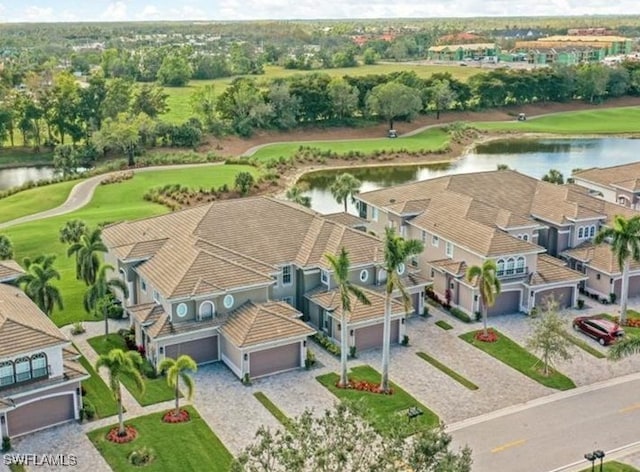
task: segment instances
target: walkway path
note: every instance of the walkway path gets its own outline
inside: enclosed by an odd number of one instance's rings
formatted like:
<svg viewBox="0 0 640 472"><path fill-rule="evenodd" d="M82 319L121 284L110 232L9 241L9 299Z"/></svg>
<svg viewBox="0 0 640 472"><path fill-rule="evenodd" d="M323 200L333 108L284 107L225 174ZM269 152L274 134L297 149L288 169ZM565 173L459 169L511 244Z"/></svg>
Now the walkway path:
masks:
<svg viewBox="0 0 640 472"><path fill-rule="evenodd" d="M34 214L28 215L12 220L0 224L0 229L2 229L24 223L66 214L77 210L87 205L92 199L95 189L104 180L110 176L123 171L116 171L91 177L80 182L73 187L66 201L60 206ZM216 163L194 164L184 164L165 166L155 166L131 169L135 173L155 171L172 170L196 167L214 166L223 164L221 161Z"/></svg>

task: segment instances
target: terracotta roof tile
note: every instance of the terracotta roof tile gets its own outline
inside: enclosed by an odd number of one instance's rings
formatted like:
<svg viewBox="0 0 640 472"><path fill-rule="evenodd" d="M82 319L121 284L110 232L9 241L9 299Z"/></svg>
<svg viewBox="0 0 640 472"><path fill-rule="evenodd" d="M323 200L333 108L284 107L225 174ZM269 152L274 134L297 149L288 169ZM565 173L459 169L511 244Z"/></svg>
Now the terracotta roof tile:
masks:
<svg viewBox="0 0 640 472"><path fill-rule="evenodd" d="M586 275L568 268L564 262L556 258L544 254L539 256L538 255L536 272L531 275L529 285L535 286L538 285L543 285L561 282L576 282L587 279Z"/></svg>
<svg viewBox="0 0 640 472"><path fill-rule="evenodd" d="M586 243L574 248L563 252L563 255L577 260L586 263L591 267L609 275L620 275L621 271L610 245L605 243L597 245L590 243ZM635 261L631 260L630 267L633 271L640 269L640 263Z"/></svg>
<svg viewBox="0 0 640 472"><path fill-rule="evenodd" d="M366 305L357 301L354 295L350 295L352 310L347 316L348 323L356 323L365 321L380 320L384 317L385 303L385 296L374 291L360 287L372 304ZM315 303L324 309L329 310L333 312L332 316L338 320L342 319L343 315L339 289L334 289L327 291L322 289L306 294L306 298ZM392 316L405 315L407 311L402 303L394 299L392 302Z"/></svg>
<svg viewBox="0 0 640 472"><path fill-rule="evenodd" d="M24 269L14 260L0 260L0 282L5 282L13 280L25 273Z"/></svg>
<svg viewBox="0 0 640 472"><path fill-rule="evenodd" d="M635 162L629 164L600 168L599 167L587 169L574 173L572 177L607 186L611 186L616 184L622 188L631 189L623 186L628 185L633 188L637 188L637 178L634 176L640 176L640 162Z"/></svg>
<svg viewBox="0 0 640 472"><path fill-rule="evenodd" d="M347 226L352 228L363 227L367 226L369 224L367 220L358 216L343 212L337 212L339 213L325 214L324 218L329 221Z"/></svg>

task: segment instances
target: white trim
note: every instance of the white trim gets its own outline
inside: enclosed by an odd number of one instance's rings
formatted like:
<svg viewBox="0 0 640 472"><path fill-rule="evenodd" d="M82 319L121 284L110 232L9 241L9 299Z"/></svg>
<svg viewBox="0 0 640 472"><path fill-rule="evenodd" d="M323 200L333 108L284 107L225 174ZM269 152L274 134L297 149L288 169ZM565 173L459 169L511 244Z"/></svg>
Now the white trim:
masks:
<svg viewBox="0 0 640 472"><path fill-rule="evenodd" d="M263 287L268 288L274 285L274 279L268 282L250 285L246 285L237 287L231 289L214 292L209 293L197 296L187 296L171 298L167 298L166 301L169 303L177 303L183 301L194 301L212 298L213 297L218 297L227 293L235 293L250 290L248 289L261 288Z"/></svg>
<svg viewBox="0 0 640 472"><path fill-rule="evenodd" d="M210 330L214 331L213 334L219 334L219 330L220 326L210 326L203 328L189 331L182 333L165 336L159 337L151 338L152 342L156 343L158 348L162 345L164 347L168 343L164 340L171 340L169 344L173 344L182 341L172 341L179 338L183 336L187 336L196 333L206 332ZM200 339L207 336L203 336L201 337L196 337L194 340ZM185 341L190 341L189 339Z"/></svg>
<svg viewBox="0 0 640 472"><path fill-rule="evenodd" d="M235 303L235 299L233 295L229 293L224 296L223 301L223 306L228 310L232 309Z"/></svg>
<svg viewBox="0 0 640 472"><path fill-rule="evenodd" d="M233 346L240 350L244 353L250 354L253 352L257 352L275 347L279 347L291 344L295 342L301 342L307 340L308 337L318 332L314 330L314 332L308 334L285 338L282 339L254 345L250 346L245 346L239 347L234 344L231 340L228 340Z"/></svg>
<svg viewBox="0 0 640 472"><path fill-rule="evenodd" d="M216 315L216 309L215 302L214 302L210 300L205 300L201 302L199 307L198 308L198 312L197 314L200 319L203 319L202 308L204 306L209 303L212 307L212 312L211 317L215 317ZM205 317L208 318L208 316Z"/></svg>
<svg viewBox="0 0 640 472"><path fill-rule="evenodd" d="M366 283L368 281L369 277L369 270L365 269L360 270L359 279L362 283Z"/></svg>
<svg viewBox="0 0 640 472"><path fill-rule="evenodd" d="M187 304L184 302L180 302L176 307L176 316L179 318L183 318L187 316L189 310ZM184 309L184 310L182 314L180 313L182 308Z"/></svg>
<svg viewBox="0 0 640 472"><path fill-rule="evenodd" d="M238 367L223 353L220 356L221 361L239 378L242 379L243 376L242 369ZM241 359L241 363L244 355L244 354L241 351L240 355Z"/></svg>

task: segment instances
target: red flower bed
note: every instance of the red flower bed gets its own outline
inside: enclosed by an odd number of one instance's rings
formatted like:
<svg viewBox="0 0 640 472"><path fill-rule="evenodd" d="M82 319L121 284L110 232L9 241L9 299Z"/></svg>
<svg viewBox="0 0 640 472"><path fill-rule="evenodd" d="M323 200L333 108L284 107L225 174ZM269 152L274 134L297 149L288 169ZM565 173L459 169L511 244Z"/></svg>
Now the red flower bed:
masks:
<svg viewBox="0 0 640 472"><path fill-rule="evenodd" d="M483 330L477 332L474 336L476 340L483 342L487 342L492 343L498 341L498 336L496 332L491 329L488 329L486 335Z"/></svg>
<svg viewBox="0 0 640 472"><path fill-rule="evenodd" d="M120 444L127 443L133 441L137 436L137 430L133 427L125 424L125 432L122 436L118 434L118 427L113 428L106 434L106 439L112 442Z"/></svg>
<svg viewBox="0 0 640 472"><path fill-rule="evenodd" d="M372 393L382 394L386 394L390 395L393 394L393 389L390 388L387 392L381 389L380 384L366 381L362 380L350 380L346 385L342 385L339 381L336 383L336 387L341 388L352 389L360 391L364 391Z"/></svg>
<svg viewBox="0 0 640 472"><path fill-rule="evenodd" d="M163 415L162 421L168 423L180 423L190 421L190 416L188 411L180 409L177 415L173 409Z"/></svg>
<svg viewBox="0 0 640 472"><path fill-rule="evenodd" d="M637 327L640 328L640 318L627 318L623 326L633 327ZM618 323L620 322L620 318L619 316L615 316L611 318L614 322Z"/></svg>

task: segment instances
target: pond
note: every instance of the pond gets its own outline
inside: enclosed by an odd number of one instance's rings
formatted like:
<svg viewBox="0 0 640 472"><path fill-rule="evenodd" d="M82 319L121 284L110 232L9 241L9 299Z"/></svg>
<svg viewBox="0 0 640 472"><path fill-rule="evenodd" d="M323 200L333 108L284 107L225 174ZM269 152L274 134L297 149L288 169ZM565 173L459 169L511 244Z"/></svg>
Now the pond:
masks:
<svg viewBox="0 0 640 472"><path fill-rule="evenodd" d="M39 166L37 167L20 167L4 169L0 169L0 190L4 190L13 187L19 186L29 181L36 181L48 179L54 176L55 172L54 168L51 166Z"/></svg>
<svg viewBox="0 0 640 472"><path fill-rule="evenodd" d="M454 163L442 165L412 166L394 166L353 169L348 171L362 181L362 192L413 181L425 180L443 175L495 170L498 164L507 164L510 168L539 179L552 168L560 171L566 179L576 168L604 167L634 162L640 159L640 140L625 138L608 138L578 139L562 138L564 139L521 140L499 140L477 145L475 149ZM303 177L302 182L308 185L307 195L311 196L313 208L322 213L330 213L344 210L342 205L338 205L329 191L329 187L337 175L345 170L314 172ZM357 213L349 201L350 212Z"/></svg>

